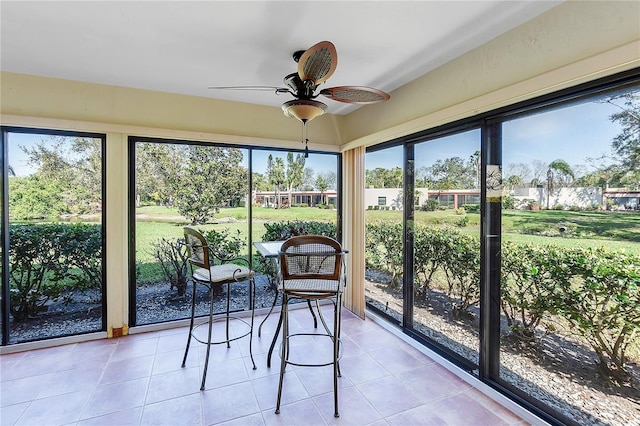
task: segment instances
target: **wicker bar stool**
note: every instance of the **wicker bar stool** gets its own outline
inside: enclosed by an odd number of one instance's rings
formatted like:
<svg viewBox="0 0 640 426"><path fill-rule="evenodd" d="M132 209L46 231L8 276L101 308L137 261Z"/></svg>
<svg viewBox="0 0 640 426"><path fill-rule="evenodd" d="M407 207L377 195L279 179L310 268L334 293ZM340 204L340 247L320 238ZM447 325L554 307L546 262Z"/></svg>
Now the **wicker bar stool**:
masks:
<svg viewBox="0 0 640 426"><path fill-rule="evenodd" d="M275 413L279 414L285 369L288 364L305 367L314 367L333 365L334 393L334 416L339 418L338 403L338 377L340 377L339 361L341 353L340 336L340 329L341 299L345 283L343 272L343 258L345 254L339 242L331 238L317 235L304 235L290 238L282 244L279 257L281 273L280 287L283 297L281 315L282 326L281 363L278 392ZM290 334L289 327L289 314L288 303L293 299L301 299L309 301L315 301L318 312L326 333L298 333ZM299 336L328 337L332 342L332 352L330 361L321 363L308 363L303 360L290 360L290 340ZM334 307L333 330L328 327L324 319L318 302L322 300L328 300L332 302Z"/></svg>
<svg viewBox="0 0 640 426"><path fill-rule="evenodd" d="M182 365L184 369L187 360L190 344L192 338L199 342L207 345L204 368L200 390L204 391L211 345L226 343L229 349L230 342L249 336L249 351L254 371L256 367L252 352L252 340L254 319L255 297L256 290L254 276L254 272L247 267L229 262L243 259L221 259L215 256L215 252L209 247L205 238L200 232L188 227L184 227L184 235L188 253L188 259L191 267L193 287L190 324L189 332ZM249 281L249 301L251 313L250 323L243 318L230 315L230 308L232 285L242 283ZM197 285L204 285L208 290L210 298L208 321L194 326L195 320L195 305ZM226 309L223 315L214 316L214 308L215 290L226 287ZM212 329L215 321L226 321L225 339L217 341L212 341ZM230 320L236 320L246 325L247 329L240 332L235 336L230 336ZM207 341L195 335L195 330L202 325L208 325ZM214 264L214 259L218 259L220 264Z"/></svg>

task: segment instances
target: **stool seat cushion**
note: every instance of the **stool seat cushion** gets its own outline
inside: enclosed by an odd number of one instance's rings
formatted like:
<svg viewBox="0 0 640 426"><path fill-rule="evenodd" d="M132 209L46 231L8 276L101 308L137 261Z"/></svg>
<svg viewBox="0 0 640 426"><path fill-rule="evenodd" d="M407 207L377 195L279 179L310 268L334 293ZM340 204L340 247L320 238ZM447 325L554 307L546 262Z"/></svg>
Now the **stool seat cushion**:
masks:
<svg viewBox="0 0 640 426"><path fill-rule="evenodd" d="M209 272L203 268L194 269L193 274L194 279L201 281L217 283L229 281L235 281L249 278L252 274L252 271L248 268L240 265L232 264L224 264L220 265L215 265L210 268ZM208 276L210 271L211 277Z"/></svg>
<svg viewBox="0 0 640 426"><path fill-rule="evenodd" d="M323 279L292 279L290 280L286 280L284 284L280 286L280 290L296 292L321 293L342 293L344 286L341 280L340 281Z"/></svg>

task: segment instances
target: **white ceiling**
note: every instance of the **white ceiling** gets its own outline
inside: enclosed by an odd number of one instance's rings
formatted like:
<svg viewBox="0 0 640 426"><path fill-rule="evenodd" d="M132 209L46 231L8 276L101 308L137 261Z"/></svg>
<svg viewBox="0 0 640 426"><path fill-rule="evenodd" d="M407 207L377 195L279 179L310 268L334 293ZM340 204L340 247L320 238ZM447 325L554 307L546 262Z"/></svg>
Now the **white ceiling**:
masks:
<svg viewBox="0 0 640 426"><path fill-rule="evenodd" d="M301 1L4 1L0 2L1 32L1 70L6 71L167 92L277 106L290 99L288 95L276 95L271 92L211 90L207 86L259 85L283 86L282 78L298 69L291 56L295 50L303 50L324 39L335 43L339 59L336 72L323 86L328 87L344 85L370 86L389 92L439 66L558 5L561 1ZM354 106L326 100L330 113L343 114L354 110Z"/></svg>

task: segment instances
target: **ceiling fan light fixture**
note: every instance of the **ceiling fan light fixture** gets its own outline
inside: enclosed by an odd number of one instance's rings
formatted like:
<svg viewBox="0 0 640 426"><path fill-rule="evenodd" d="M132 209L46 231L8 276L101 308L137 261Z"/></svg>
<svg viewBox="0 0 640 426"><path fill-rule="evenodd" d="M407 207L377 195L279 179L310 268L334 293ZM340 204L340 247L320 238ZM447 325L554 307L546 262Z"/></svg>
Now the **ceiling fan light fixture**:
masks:
<svg viewBox="0 0 640 426"><path fill-rule="evenodd" d="M304 123L305 123L323 114L327 108L327 105L321 102L312 100L299 99L286 102L281 106L285 115L289 117L293 117Z"/></svg>

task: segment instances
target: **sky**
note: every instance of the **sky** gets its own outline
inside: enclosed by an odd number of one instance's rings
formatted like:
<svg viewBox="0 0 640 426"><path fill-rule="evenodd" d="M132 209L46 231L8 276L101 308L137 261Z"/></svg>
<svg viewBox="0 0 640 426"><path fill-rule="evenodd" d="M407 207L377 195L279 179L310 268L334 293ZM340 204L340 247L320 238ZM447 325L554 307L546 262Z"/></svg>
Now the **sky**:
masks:
<svg viewBox="0 0 640 426"><path fill-rule="evenodd" d="M10 133L8 139L9 163L14 169L17 176L25 176L29 174L34 170L27 164L27 158L20 146L31 147L38 143L47 139L47 135L18 133ZM337 168L337 156L333 154L322 154L311 152L304 165L311 168L316 173L329 171L336 172ZM274 157L282 157L286 166L287 160L287 151L271 151L258 149L254 149L253 154L253 172L265 173L267 165L267 159L270 153ZM245 149L244 162L246 167L248 160L248 156Z"/></svg>
<svg viewBox="0 0 640 426"><path fill-rule="evenodd" d="M611 141L620 131L620 125L609 120L608 116L621 110L612 104L591 102L567 107L512 120L503 125L503 166L512 163L524 163L530 165L533 160L540 160L547 164L557 159L563 159L572 166L588 164L587 158L597 158L611 153ZM437 160L458 156L466 159L480 148L480 130L473 130L467 132L418 145L416 152L416 167L428 166ZM28 146L41 140L47 136L16 133L10 133L9 138L9 162L18 176L26 176L30 171L24 154L19 148L20 144ZM380 168L402 167L402 147L397 147L373 153L368 153L366 157L366 169ZM316 172L337 170L336 155L311 153L305 164ZM265 173L268 155L280 156L286 161L286 151L270 151L256 149L253 153L254 172Z"/></svg>
<svg viewBox="0 0 640 426"><path fill-rule="evenodd" d="M620 133L621 127L619 123L613 123L608 119L612 113L621 111L618 107L605 103L596 103L592 102L563 108L512 120L503 124L503 165L511 163L524 163L529 165L536 159L548 164L557 159L566 160L571 166L588 165L587 158L598 158L611 153L611 143L614 137ZM473 130L421 144L416 147L416 167L429 166L436 161L457 156L466 159L480 149L480 130ZM402 147L393 148L366 154L366 169L373 169L378 167L389 168L402 166Z"/></svg>

